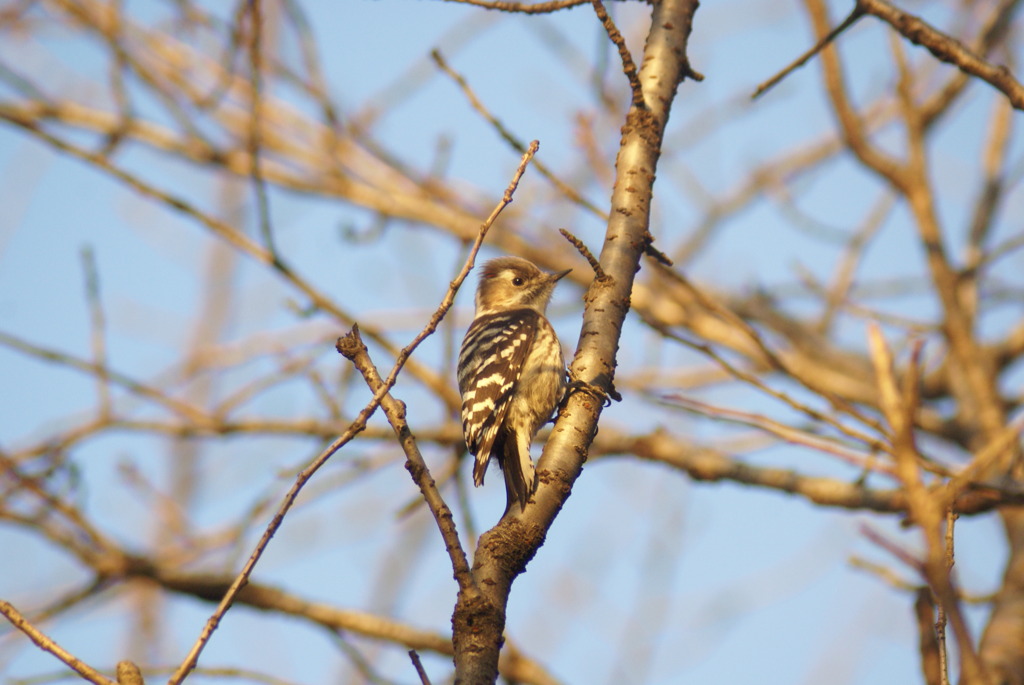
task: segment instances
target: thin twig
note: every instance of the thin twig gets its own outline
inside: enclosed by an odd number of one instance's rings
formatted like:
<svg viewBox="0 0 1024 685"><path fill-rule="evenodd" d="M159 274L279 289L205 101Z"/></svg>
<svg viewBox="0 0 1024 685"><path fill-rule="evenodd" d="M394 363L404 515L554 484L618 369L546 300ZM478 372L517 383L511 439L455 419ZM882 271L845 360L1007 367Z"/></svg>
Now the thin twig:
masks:
<svg viewBox="0 0 1024 685"><path fill-rule="evenodd" d="M856 556L851 556L848 561L851 567L863 570L872 574L889 585L892 588L903 591L917 591L921 586L919 582L915 583L903 578L896 570L885 565ZM929 626L931 626L931 621L929 618Z"/></svg>
<svg viewBox="0 0 1024 685"><path fill-rule="evenodd" d="M243 38L244 17L250 7L247 0L239 3L229 24L230 28L228 41L224 53L216 62L222 67L216 71L216 82L207 94L199 94L193 100L197 107L204 110L213 110L218 106L228 93L236 76L237 65L236 60L239 53Z"/></svg>
<svg viewBox="0 0 1024 685"><path fill-rule="evenodd" d="M765 383L752 373L744 371L726 359L707 343L695 341L677 333L670 328L654 320L647 320L648 324L663 335L705 354L732 375L814 419L828 424L852 438L862 441L873 450L881 451L887 449L881 441L869 435L856 430L837 420L833 414L844 412L882 435L883 427L873 418L858 410L849 403L842 401L805 372L801 372L770 347L758 330L744 318L706 293L677 270L659 268L659 272L667 276L689 291L700 305L746 335L762 354L767 364L782 371L799 382L814 394L824 397L838 411L831 413L822 412Z"/></svg>
<svg viewBox="0 0 1024 685"><path fill-rule="evenodd" d="M497 132L511 147L521 154L525 154L528 146L485 106L463 76L452 68L439 50L435 49L431 51L431 56L436 65L457 84L471 105ZM558 178L548 166L538 159L533 161L533 165L540 174L572 201L601 219L607 221L608 214L583 196L576 190Z"/></svg>
<svg viewBox="0 0 1024 685"><path fill-rule="evenodd" d="M623 71L628 80L632 94L632 106L640 108L645 107L643 91L639 78L637 68L623 37L606 10L601 0L591 0L596 14L613 44L617 47L623 66Z"/></svg>
<svg viewBox="0 0 1024 685"><path fill-rule="evenodd" d="M892 468L886 464L878 463L872 455L858 452L832 438L806 432L785 423L757 414L713 405L677 394L668 394L663 397L668 404L706 416L763 430L789 443L803 445L814 450L833 455L845 462L863 468L893 476Z"/></svg>
<svg viewBox="0 0 1024 685"><path fill-rule="evenodd" d="M91 334L90 339L92 350L93 366L96 371L97 389L99 404L99 413L101 417L109 417L112 409L106 347L106 319L101 298L99 276L95 255L91 247L85 246L81 252L85 283L85 292L90 316Z"/></svg>
<svg viewBox="0 0 1024 685"><path fill-rule="evenodd" d="M350 325L354 322L354 318L307 280L285 265L265 248L232 225L211 216L183 198L144 181L125 168L115 165L111 159L52 134L37 126L31 118L4 116L8 121L27 130L33 135L55 148L92 164L98 169L111 175L141 195L154 199L200 223L212 233L246 255L260 263L271 267L286 281L309 299L311 305ZM409 363L410 371L440 397L451 403L457 402L457 395L445 381L423 364L411 359ZM367 337L394 354L395 345L380 333L372 330L363 330Z"/></svg>
<svg viewBox="0 0 1024 685"><path fill-rule="evenodd" d="M407 458L406 467L419 488L433 515L440 531L451 560L455 577L461 592L478 592L465 551L462 547L452 513L442 497L411 432L405 419L405 404L387 393L382 396L380 404L393 428ZM383 386L383 382L369 355L366 347L359 335L358 325L354 325L351 331L337 340L337 350L350 361L362 375L368 387L376 393Z"/></svg>
<svg viewBox="0 0 1024 685"><path fill-rule="evenodd" d="M431 685L431 681L426 673L416 650L409 650L408 654L419 676L422 685Z"/></svg>
<svg viewBox="0 0 1024 685"><path fill-rule="evenodd" d="M751 99L757 98L775 86L791 73L805 64L841 34L859 20L865 14L865 10L857 5L844 21L834 28L811 48L774 76L759 85L752 95Z"/></svg>
<svg viewBox="0 0 1024 685"><path fill-rule="evenodd" d="M843 142L864 166L878 174L898 190L903 191L907 184L906 171L902 162L870 141L868 120L860 114L850 100L848 89L838 50L826 49L821 52L822 70L824 86L838 121ZM824 0L803 0L811 20L815 33L823 38L830 32L831 20Z"/></svg>
<svg viewBox="0 0 1024 685"><path fill-rule="evenodd" d="M951 478L943 487L939 496L938 505L943 508L948 508L959 495L987 473L998 472L997 465L1001 466L1013 457L1015 445L1024 427L1024 412L1020 412L1003 430L998 433L980 450L974 456L971 462Z"/></svg>
<svg viewBox="0 0 1024 685"><path fill-rule="evenodd" d="M209 416L201 409L169 395L153 386L147 385L107 366L102 367L93 362L56 350L44 347L0 330L0 346L7 347L32 357L63 366L100 378L113 385L123 387L137 397L148 399L198 426L203 426L209 422Z"/></svg>
<svg viewBox="0 0 1024 685"><path fill-rule="evenodd" d="M35 627L12 605L6 601L0 600L0 614L4 615L13 626L28 636L37 646L53 655L85 679L97 685L117 685L116 683L66 651L50 638Z"/></svg>
<svg viewBox="0 0 1024 685"><path fill-rule="evenodd" d="M251 34L249 46L250 70L250 112L248 144L250 167L250 175L256 197L259 226L264 245L276 263L280 261L275 244L270 215L269 199L266 182L261 172L262 106L263 32L264 24L261 0L247 0L247 11L240 17L240 21L247 14L250 20Z"/></svg>
<svg viewBox="0 0 1024 685"><path fill-rule="evenodd" d="M937 637L937 644L939 665L940 685L949 685L949 675L946 630L948 620L944 606L940 601L937 608L934 625L934 631ZM954 531L956 516L950 507L947 511L945 537L945 546L946 568L947 574L951 572L954 562Z"/></svg>
<svg viewBox="0 0 1024 685"><path fill-rule="evenodd" d="M301 490L319 468L338 450L366 428L366 423L395 383L400 372L417 346L433 332L453 303L455 295L462 283L468 275L487 231L504 208L512 202L512 197L527 166L539 147L539 141L533 141L523 158L501 200L481 227L461 273L452 281L442 302L424 329L410 344L401 350L389 375L370 400L344 433L333 441L313 462L301 471L285 496L245 565L228 589L217 608L208 620L191 650L169 681L169 685L179 685L195 666L202 651L240 590L247 582L255 566Z"/></svg>
<svg viewBox="0 0 1024 685"><path fill-rule="evenodd" d="M892 356L877 324L871 323L868 328L870 356L875 367L883 412L890 424L898 477L907 493L908 517L920 530L925 540L926 548L924 561L915 566L934 593L940 612L940 620L943 627L942 638L946 619L951 624L961 656L964 682L985 682L985 666L975 650L969 627L961 611L956 588L946 563L947 556L946 547L942 539L942 517L949 511L940 509L941 495L929 491L921 475L913 434L913 428L908 418L915 398L905 392L901 393L896 384L892 363Z"/></svg>
<svg viewBox="0 0 1024 685"><path fill-rule="evenodd" d="M684 441L661 430L645 435L635 436L610 435L607 428L597 440L589 453L591 457L613 458L619 455L634 455L638 458L666 465L683 472L695 481L710 482L728 481L796 495L820 506L893 514L905 514L907 510L906 492L901 488L868 488L860 480L851 483L839 479L809 476L793 470L758 466L727 455L720 450ZM962 494L956 503L959 511L965 515L992 511L999 503L1024 502L1022 494L1006 494L1003 499L976 496L968 491Z"/></svg>
<svg viewBox="0 0 1024 685"><path fill-rule="evenodd" d="M451 2L471 5L487 9L511 13L534 14L551 13L585 4L589 0L556 0L532 4L499 0L445 0Z"/></svg>
<svg viewBox="0 0 1024 685"><path fill-rule="evenodd" d="M867 524L860 525L860 531L866 538L898 559L910 568L921 574L924 572L924 563L900 546Z"/></svg>
<svg viewBox="0 0 1024 685"><path fill-rule="evenodd" d="M654 246L654 237L648 229L644 237L645 242L644 249L644 254L651 259L662 266L668 268L674 267L674 263L670 257Z"/></svg>
<svg viewBox="0 0 1024 685"><path fill-rule="evenodd" d="M824 335L831 331L833 323L840 310L848 301L855 282L854 276L861 263L867 248L884 224L886 219L896 204L894 197L891 192L886 192L868 213L861 227L852 234L842 254L838 268L835 268L833 281L823 296L825 308L817 327L820 334Z"/></svg>
<svg viewBox="0 0 1024 685"><path fill-rule="evenodd" d="M577 237L564 228L560 228L559 232L569 243L573 245L582 256L587 260L594 272L598 281L603 281L608 278L599 262L583 242Z"/></svg>

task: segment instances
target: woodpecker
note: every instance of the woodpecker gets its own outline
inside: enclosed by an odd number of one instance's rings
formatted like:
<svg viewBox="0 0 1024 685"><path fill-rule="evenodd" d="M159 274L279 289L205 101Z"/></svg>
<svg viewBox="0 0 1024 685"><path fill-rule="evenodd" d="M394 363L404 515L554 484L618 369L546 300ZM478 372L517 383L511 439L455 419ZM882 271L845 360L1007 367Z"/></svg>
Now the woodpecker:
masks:
<svg viewBox="0 0 1024 685"><path fill-rule="evenodd" d="M551 274L544 272L527 260L515 257L501 257L487 262L483 267L475 300L475 317L462 343L458 365L458 381L462 399L462 419L465 441L475 460L473 472L475 485L481 487L490 458L496 456L504 475L507 498L506 513L516 502L523 510L533 490L535 468L530 456L530 444L539 428L550 419L564 392L566 380L565 362L557 335L545 316L546 307L557 282L572 270Z"/></svg>

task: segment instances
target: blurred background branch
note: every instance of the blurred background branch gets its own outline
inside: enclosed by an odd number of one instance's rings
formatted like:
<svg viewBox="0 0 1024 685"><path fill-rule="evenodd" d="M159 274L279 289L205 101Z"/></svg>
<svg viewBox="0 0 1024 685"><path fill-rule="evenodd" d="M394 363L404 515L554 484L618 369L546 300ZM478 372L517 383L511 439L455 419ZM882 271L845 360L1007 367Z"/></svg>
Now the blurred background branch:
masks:
<svg viewBox="0 0 1024 685"><path fill-rule="evenodd" d="M550 309L570 359L593 271L557 231L565 226L597 255L605 246L616 160L630 103L653 86L623 77L620 53L642 56L652 8L640 2L604 6L622 41L615 46L587 3L357 3L350 6L283 0L221 4L179 0L8 0L0 9L0 370L7 400L0 416L0 545L19 561L0 583L0 594L78 658L95 665L132 659L153 672L179 662L299 471L349 426L369 398L364 384L333 351L334 340L357 321L375 363L388 367L435 310L528 139L540 138L539 178L527 177L489 236L485 252L523 256L552 271L574 268ZM786 653L785 679L814 682L836 653L859 662L847 683L907 682L963 667L950 681L1024 684L1024 464L1020 454L1023 272L1019 225L1024 154L1014 115L1020 28L1018 0L923 4L855 3L873 17L854 23L752 104L748 93L834 29L852 7L816 0L785 8L751 0L700 8L686 57L708 80L683 83L664 135L645 239L675 264L640 261L614 362L622 402L605 410L581 476L541 551L511 595L500 673L516 682L744 682L753 677L735 653ZM378 416L309 482L211 647L210 662L290 682L415 682L405 650L416 648L433 683L451 677L451 569L385 420ZM500 516L502 491L467 487L453 363L472 306L465 295L405 367L396 385L417 443L460 527L467 554ZM0 635L0 668L23 681L54 668L12 630ZM901 584L858 572L898 555ZM898 644L885 659L863 659L874 639ZM860 532L866 518L892 542L887 549Z"/></svg>

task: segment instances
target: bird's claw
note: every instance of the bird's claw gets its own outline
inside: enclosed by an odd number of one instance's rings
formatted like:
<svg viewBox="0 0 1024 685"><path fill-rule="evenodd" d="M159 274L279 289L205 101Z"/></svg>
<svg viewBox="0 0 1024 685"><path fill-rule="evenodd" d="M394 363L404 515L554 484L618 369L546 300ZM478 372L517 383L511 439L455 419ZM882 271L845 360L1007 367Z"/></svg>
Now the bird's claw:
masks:
<svg viewBox="0 0 1024 685"><path fill-rule="evenodd" d="M576 392L582 392L587 394L601 402L604 408L610 407L613 401L622 401L621 395L615 390L614 386L607 390L595 384L575 378L570 374L570 381L567 387L565 396L567 400L570 395Z"/></svg>

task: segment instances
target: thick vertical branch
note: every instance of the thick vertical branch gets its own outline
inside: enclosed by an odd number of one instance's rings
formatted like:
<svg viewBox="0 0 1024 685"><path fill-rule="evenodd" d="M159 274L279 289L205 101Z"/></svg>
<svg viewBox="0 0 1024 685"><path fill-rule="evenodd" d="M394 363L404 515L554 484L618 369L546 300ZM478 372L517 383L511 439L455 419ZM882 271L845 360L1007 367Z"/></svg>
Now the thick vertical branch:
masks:
<svg viewBox="0 0 1024 685"><path fill-rule="evenodd" d="M574 379L611 392L622 324L630 306L630 294L643 251L650 238L648 228L655 173L669 111L679 83L692 72L686 57L686 47L698 1L692 0L667 0L655 4L639 76L644 98L630 107L622 132L611 211L600 261L605 277L593 281L585 297L585 313L578 347L571 369ZM596 431L602 406L590 393L573 393L560 415L538 464L538 488L534 502L520 514L507 517L481 537L472 570L483 595L473 599L460 596L453 618L457 683L493 683L497 675L497 661L505 623L505 610L512 583L539 548L580 473Z"/></svg>

